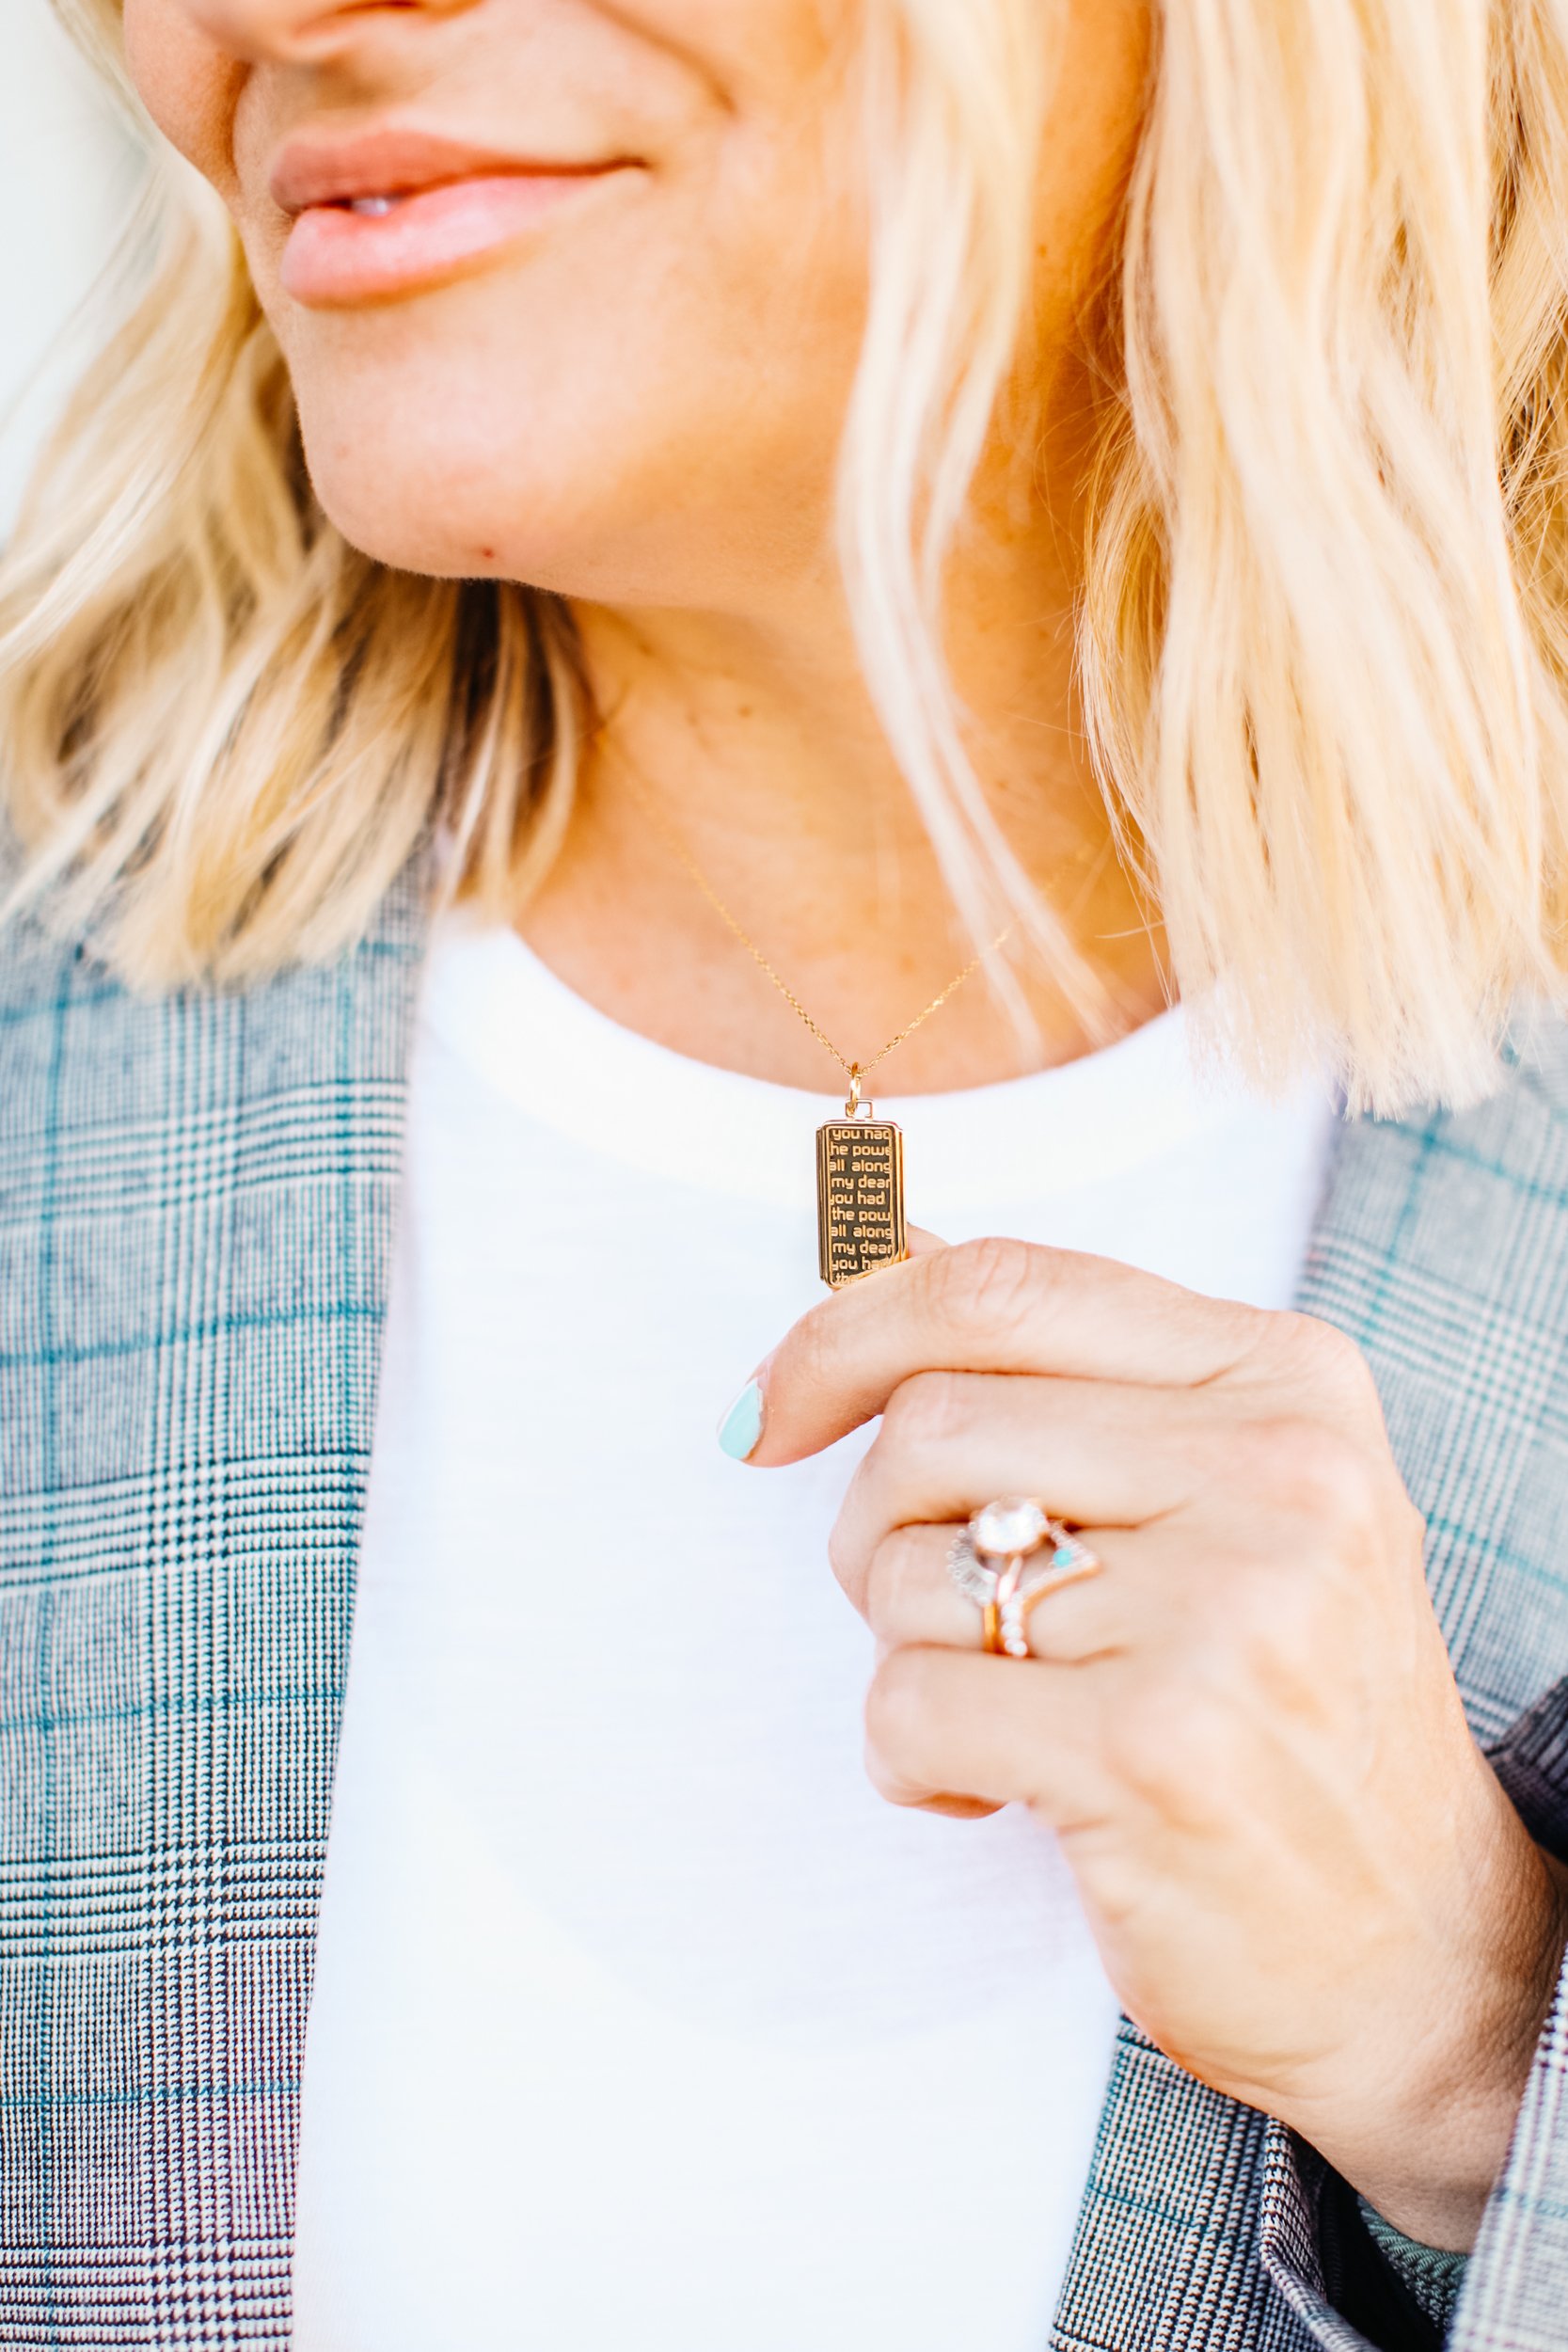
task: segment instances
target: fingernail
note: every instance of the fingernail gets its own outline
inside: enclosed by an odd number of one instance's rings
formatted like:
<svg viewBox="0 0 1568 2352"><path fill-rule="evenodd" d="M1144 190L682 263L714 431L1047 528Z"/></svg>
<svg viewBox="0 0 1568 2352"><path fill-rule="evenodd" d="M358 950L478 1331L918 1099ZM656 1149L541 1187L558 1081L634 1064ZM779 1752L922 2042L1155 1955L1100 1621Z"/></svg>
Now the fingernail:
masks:
<svg viewBox="0 0 1568 2352"><path fill-rule="evenodd" d="M761 1438L764 1421L764 1400L760 1382L753 1377L746 1386L719 1423L718 1439L721 1450L734 1460L744 1462L751 1456Z"/></svg>

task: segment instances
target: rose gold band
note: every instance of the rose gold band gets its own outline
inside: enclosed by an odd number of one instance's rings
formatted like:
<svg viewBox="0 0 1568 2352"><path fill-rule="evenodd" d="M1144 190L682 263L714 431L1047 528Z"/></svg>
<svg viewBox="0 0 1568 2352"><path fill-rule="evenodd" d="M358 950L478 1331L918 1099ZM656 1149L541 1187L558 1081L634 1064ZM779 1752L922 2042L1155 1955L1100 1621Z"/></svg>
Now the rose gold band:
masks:
<svg viewBox="0 0 1568 2352"><path fill-rule="evenodd" d="M1053 1572L1018 1597L1014 1622L1022 1643L1022 1651L1007 1654L1028 1654L1027 1624L1031 1613L1039 1603L1078 1582L1090 1580L1101 1573L1103 1564L1086 1547L1079 1546L1082 1555L1070 1565ZM999 1635L1004 1650L1007 1646L999 1622Z"/></svg>

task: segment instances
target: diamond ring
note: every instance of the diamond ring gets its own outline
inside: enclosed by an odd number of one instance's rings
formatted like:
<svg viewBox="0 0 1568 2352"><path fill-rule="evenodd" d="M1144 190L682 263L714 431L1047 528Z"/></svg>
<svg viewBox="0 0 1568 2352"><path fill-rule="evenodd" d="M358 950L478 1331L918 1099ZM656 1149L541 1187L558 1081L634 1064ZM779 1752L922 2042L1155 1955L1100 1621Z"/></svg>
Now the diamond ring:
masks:
<svg viewBox="0 0 1568 2352"><path fill-rule="evenodd" d="M1047 1595L1100 1572L1103 1564L1086 1545L1030 1498L1005 1498L987 1504L953 1538L946 1565L955 1586L982 1611L985 1650L1022 1659L1028 1657L1027 1620L1031 1612Z"/></svg>

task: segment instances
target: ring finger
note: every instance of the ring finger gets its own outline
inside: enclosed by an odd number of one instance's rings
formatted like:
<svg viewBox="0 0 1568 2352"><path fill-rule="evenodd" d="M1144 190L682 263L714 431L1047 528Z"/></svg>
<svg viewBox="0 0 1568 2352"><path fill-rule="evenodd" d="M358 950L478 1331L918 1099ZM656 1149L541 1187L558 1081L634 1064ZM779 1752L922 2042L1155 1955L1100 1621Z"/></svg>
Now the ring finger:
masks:
<svg viewBox="0 0 1568 2352"><path fill-rule="evenodd" d="M883 1649L931 1645L979 1650L983 1645L984 1619L982 1610L954 1584L947 1559L958 1530L956 1526L921 1524L894 1529L877 1548L864 1579L864 1614ZM1125 1645L1128 1586L1138 1539L1135 1530L1097 1530L1083 1538L1100 1563L1100 1571L1045 1590L1026 1613L1025 1624L1032 1654L1062 1663L1080 1663L1117 1652Z"/></svg>

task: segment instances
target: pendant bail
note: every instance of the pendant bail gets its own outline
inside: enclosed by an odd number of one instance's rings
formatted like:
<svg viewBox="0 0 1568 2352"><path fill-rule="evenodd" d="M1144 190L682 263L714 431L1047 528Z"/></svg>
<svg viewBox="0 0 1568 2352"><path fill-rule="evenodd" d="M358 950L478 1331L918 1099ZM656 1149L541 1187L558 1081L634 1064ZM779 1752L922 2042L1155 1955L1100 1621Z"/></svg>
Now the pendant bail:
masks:
<svg viewBox="0 0 1568 2352"><path fill-rule="evenodd" d="M862 1108L861 1069L858 1063L850 1066L849 1073L850 1086L846 1104L846 1117L850 1120L857 1118Z"/></svg>

